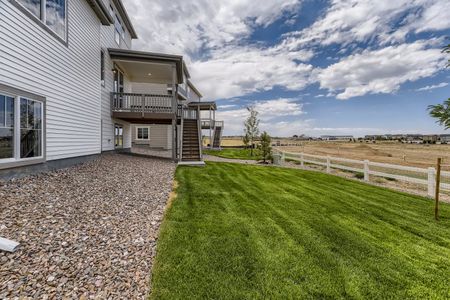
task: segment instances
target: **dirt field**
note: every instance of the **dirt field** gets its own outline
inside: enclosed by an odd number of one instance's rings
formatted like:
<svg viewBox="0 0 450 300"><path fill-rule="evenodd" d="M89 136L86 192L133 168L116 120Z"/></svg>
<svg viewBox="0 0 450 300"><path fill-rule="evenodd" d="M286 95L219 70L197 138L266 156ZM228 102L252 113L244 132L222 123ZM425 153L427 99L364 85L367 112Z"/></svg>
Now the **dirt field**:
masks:
<svg viewBox="0 0 450 300"><path fill-rule="evenodd" d="M398 142L382 142L374 143L313 141L309 142L287 140L280 140L282 144L297 144L297 146L287 146L275 147L284 151L298 153L303 152L309 154L340 157L361 160L367 159L371 161L385 163L419 167L424 168L431 167L435 167L437 158L441 156L444 160L444 164L450 164L450 145L403 144ZM242 140L237 137L224 137L222 141L222 146L226 147L235 146L243 146ZM204 139L204 144L208 144L208 139ZM444 170L450 170L448 166ZM272 141L276 143L277 139Z"/></svg>
<svg viewBox="0 0 450 300"><path fill-rule="evenodd" d="M361 160L367 159L371 161L394 164L412 166L425 168L435 166L437 157L442 157L445 164L450 164L450 145L435 145L413 144L404 144L396 142L390 143L365 143L327 142L303 142L301 146L284 146L279 148L285 151L292 152L301 152L318 155L326 155Z"/></svg>

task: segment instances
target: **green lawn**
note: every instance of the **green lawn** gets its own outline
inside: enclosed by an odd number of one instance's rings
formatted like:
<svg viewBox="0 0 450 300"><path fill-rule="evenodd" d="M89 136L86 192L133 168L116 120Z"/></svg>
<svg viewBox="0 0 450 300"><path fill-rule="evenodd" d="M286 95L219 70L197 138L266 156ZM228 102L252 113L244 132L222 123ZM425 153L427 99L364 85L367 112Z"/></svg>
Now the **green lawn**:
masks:
<svg viewBox="0 0 450 300"><path fill-rule="evenodd" d="M251 160L260 160L261 158L260 150L258 149L254 149L253 152L253 156L251 155L251 151L250 149L238 148L225 148L227 149L217 150L203 150L204 155L205 154L226 158L236 159Z"/></svg>
<svg viewBox="0 0 450 300"><path fill-rule="evenodd" d="M424 198L408 195L321 173L281 168L219 163L208 163L205 168L178 167L176 177L178 182L177 197L167 212L162 226L153 273L151 299L439 299L450 298L450 206L442 204L442 221L436 222L433 218L433 202Z"/></svg>

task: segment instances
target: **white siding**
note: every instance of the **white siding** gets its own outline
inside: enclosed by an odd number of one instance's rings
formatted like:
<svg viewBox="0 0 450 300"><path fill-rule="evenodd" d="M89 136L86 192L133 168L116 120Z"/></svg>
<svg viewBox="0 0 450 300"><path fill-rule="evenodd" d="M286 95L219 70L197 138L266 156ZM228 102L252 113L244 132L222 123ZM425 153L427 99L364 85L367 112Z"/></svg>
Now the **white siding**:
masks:
<svg viewBox="0 0 450 300"><path fill-rule="evenodd" d="M138 144L147 144L153 148L172 149L171 145L172 143L171 136L172 138L172 129L171 125L159 125L155 124L149 125L148 124L138 125L132 124L132 137L133 143ZM136 127L142 127L150 127L150 140L136 140Z"/></svg>
<svg viewBox="0 0 450 300"><path fill-rule="evenodd" d="M64 45L15 7L7 0L0 0L0 83L46 97L47 105L47 159L51 160L100 153L100 147L100 31L101 25L98 18L85 0L75 0L69 1L68 10L68 46Z"/></svg>
<svg viewBox="0 0 450 300"><path fill-rule="evenodd" d="M124 126L124 148L131 148L131 129L128 123L122 120L111 119L110 94L113 90L114 80L114 75L112 71L115 65L109 57L108 48L119 48L114 38L114 25L109 26L102 26L101 31L101 45L105 55L105 83L101 90L101 107L102 131L102 151L107 151L114 150L114 124L120 124ZM131 92L131 84L125 73L124 88L125 92ZM104 0L105 5L109 8L110 3L106 0ZM122 44L122 48L127 48L127 45ZM131 39L129 44L131 47Z"/></svg>

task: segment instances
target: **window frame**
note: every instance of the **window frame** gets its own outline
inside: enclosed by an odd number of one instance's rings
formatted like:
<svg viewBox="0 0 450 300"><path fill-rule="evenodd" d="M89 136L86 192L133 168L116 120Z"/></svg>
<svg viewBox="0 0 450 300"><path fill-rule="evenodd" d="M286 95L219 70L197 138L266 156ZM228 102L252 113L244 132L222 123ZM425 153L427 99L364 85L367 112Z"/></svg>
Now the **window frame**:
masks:
<svg viewBox="0 0 450 300"><path fill-rule="evenodd" d="M46 10L46 4L47 0L39 0L41 1L40 5L41 15L39 18L17 0L10 0L10 4L11 3L24 14L33 21L37 24L48 33L60 42L65 46L68 47L69 33L68 26L69 28L69 14L68 16L69 8L69 0L65 0L65 27L64 31L65 33L63 38L55 31L46 24L46 20L45 13L44 14L41 12Z"/></svg>
<svg viewBox="0 0 450 300"><path fill-rule="evenodd" d="M6 158L0 159L0 170L10 168L41 163L46 161L46 98L41 96L37 95L11 87L1 84L0 85L0 94L3 95L14 98L14 116L13 139L13 143L14 147L13 152L14 156L11 158ZM20 140L21 131L20 116L20 102L21 98L25 98L28 100L39 102L42 106L41 113L41 133L42 131L41 140L41 156L36 157L22 158L20 153L21 149Z"/></svg>
<svg viewBox="0 0 450 300"><path fill-rule="evenodd" d="M150 126L136 126L136 140L139 141L150 141ZM139 129L147 129L148 131L148 138L139 138L139 134L138 133Z"/></svg>

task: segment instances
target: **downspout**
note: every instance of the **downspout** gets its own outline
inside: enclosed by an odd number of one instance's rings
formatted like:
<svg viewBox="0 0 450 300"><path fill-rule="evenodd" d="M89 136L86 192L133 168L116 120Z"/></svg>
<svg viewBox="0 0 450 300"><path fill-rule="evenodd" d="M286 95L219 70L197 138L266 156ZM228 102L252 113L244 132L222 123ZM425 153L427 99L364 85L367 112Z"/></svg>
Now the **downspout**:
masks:
<svg viewBox="0 0 450 300"><path fill-rule="evenodd" d="M11 253L16 251L18 249L19 245L20 244L14 241L3 238L0 237L0 250L2 251L11 252Z"/></svg>

